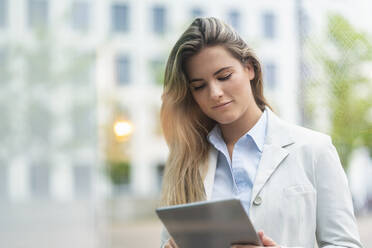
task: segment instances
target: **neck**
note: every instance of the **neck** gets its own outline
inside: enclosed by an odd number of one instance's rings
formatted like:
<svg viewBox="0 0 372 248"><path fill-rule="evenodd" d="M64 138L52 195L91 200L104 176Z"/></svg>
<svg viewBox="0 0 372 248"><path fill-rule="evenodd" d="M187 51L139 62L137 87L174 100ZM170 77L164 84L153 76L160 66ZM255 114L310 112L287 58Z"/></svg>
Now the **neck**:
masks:
<svg viewBox="0 0 372 248"><path fill-rule="evenodd" d="M247 110L243 116L242 116L237 120L231 123L227 124L219 124L222 133L223 139L224 139L226 144L234 144L257 123L260 118L262 114L262 112L258 107L256 104L254 108L248 109Z"/></svg>

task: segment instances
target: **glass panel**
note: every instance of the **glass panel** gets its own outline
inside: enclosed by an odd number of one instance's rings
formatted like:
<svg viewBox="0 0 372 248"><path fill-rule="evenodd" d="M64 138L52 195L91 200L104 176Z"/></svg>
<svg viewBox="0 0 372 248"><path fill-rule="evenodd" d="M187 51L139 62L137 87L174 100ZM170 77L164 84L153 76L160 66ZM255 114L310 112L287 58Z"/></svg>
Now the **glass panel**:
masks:
<svg viewBox="0 0 372 248"><path fill-rule="evenodd" d="M194 8L191 10L191 14L192 18L201 17L205 14L204 13L202 9L200 8L196 8L198 7Z"/></svg>
<svg viewBox="0 0 372 248"><path fill-rule="evenodd" d="M154 82L157 84L162 85L163 83L165 67L165 63L161 60L160 60L155 59L150 62L150 67L152 78L151 78L153 82Z"/></svg>
<svg viewBox="0 0 372 248"><path fill-rule="evenodd" d="M165 165L166 164L158 164L156 167L156 174L157 182L157 186L159 190L160 192L161 190L163 176Z"/></svg>
<svg viewBox="0 0 372 248"><path fill-rule="evenodd" d="M230 10L228 17L230 25L235 29L238 30L240 29L240 21L241 17L240 13L236 10L232 10L231 12Z"/></svg>
<svg viewBox="0 0 372 248"><path fill-rule="evenodd" d="M30 167L30 183L31 193L32 197L43 198L48 198L50 193L50 167L44 164L40 165L34 165Z"/></svg>
<svg viewBox="0 0 372 248"><path fill-rule="evenodd" d="M271 89L275 89L277 85L277 68L275 64L273 63L267 63L266 65L265 63L264 70L265 84Z"/></svg>
<svg viewBox="0 0 372 248"><path fill-rule="evenodd" d="M153 31L158 34L164 34L166 30L166 10L164 7L160 6L157 6L153 8Z"/></svg>
<svg viewBox="0 0 372 248"><path fill-rule="evenodd" d="M91 196L92 176L92 170L90 166L89 166L77 165L79 166L74 166L73 170L74 172L74 179L75 193L77 197L81 198L81 197L85 198L89 198Z"/></svg>
<svg viewBox="0 0 372 248"><path fill-rule="evenodd" d="M129 8L127 5L121 4L116 4L112 6L112 30L116 32L128 32L129 30L129 20L130 22L129 13Z"/></svg>
<svg viewBox="0 0 372 248"><path fill-rule="evenodd" d="M266 13L263 15L264 21L264 37L270 39L276 38L275 37L275 17L273 13Z"/></svg>
<svg viewBox="0 0 372 248"><path fill-rule="evenodd" d="M48 22L48 2L45 0L29 0L28 5L28 18L29 26L32 27L38 27L47 26Z"/></svg>
<svg viewBox="0 0 372 248"><path fill-rule="evenodd" d="M8 14L7 7L7 0L0 0L0 28L3 27L5 27L7 24L7 12Z"/></svg>
<svg viewBox="0 0 372 248"><path fill-rule="evenodd" d="M130 61L129 56L119 56L116 61L116 68L117 82L120 84L124 85L129 83L131 78L130 71Z"/></svg>
<svg viewBox="0 0 372 248"><path fill-rule="evenodd" d="M0 200L4 200L8 198L8 167L6 166L2 163L1 165L0 163Z"/></svg>
<svg viewBox="0 0 372 248"><path fill-rule="evenodd" d="M77 30L84 31L88 30L89 29L90 17L90 8L89 3L85 2L74 2L72 6L72 27Z"/></svg>

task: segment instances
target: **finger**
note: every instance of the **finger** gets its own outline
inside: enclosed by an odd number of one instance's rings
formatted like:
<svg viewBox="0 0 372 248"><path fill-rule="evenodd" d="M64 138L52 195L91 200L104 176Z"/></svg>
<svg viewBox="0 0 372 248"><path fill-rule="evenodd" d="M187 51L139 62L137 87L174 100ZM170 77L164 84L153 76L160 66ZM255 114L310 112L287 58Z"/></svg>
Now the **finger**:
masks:
<svg viewBox="0 0 372 248"><path fill-rule="evenodd" d="M263 245L266 246L276 246L277 244L269 237L263 234L262 241Z"/></svg>
<svg viewBox="0 0 372 248"><path fill-rule="evenodd" d="M251 245L234 245L230 246L230 248L259 248L259 246Z"/></svg>
<svg viewBox="0 0 372 248"><path fill-rule="evenodd" d="M230 248L258 248L258 246L246 245L234 245L230 246Z"/></svg>
<svg viewBox="0 0 372 248"><path fill-rule="evenodd" d="M260 240L262 244L264 243L263 238L264 240L264 233L261 229L259 232L258 230L258 235Z"/></svg>
<svg viewBox="0 0 372 248"><path fill-rule="evenodd" d="M178 247L172 237L170 240L171 247L174 248L178 248Z"/></svg>
<svg viewBox="0 0 372 248"><path fill-rule="evenodd" d="M165 244L164 248L173 248L173 247L170 240L167 240L169 241Z"/></svg>
<svg viewBox="0 0 372 248"><path fill-rule="evenodd" d="M263 241L264 233L261 229L258 233L260 239L262 243L263 243Z"/></svg>

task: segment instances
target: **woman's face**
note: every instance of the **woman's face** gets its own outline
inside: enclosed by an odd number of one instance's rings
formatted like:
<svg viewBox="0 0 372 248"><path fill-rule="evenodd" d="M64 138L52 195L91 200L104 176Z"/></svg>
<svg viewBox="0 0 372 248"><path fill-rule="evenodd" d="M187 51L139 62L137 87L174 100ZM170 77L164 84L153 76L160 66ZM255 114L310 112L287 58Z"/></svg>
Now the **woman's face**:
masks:
<svg viewBox="0 0 372 248"><path fill-rule="evenodd" d="M186 71L189 81L191 91L194 99L204 114L210 118L221 124L230 124L249 114L250 110L257 107L252 92L250 82L255 76L252 65L243 66L240 61L231 55L229 51L222 46L213 46L204 48L198 53L187 60L186 65Z"/></svg>

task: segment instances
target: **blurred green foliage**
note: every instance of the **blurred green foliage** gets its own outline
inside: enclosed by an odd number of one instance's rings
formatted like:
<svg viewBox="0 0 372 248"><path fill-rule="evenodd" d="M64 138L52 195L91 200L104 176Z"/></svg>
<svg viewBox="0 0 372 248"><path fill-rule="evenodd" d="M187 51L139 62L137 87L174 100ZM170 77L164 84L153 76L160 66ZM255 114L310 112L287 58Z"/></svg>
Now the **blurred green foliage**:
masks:
<svg viewBox="0 0 372 248"><path fill-rule="evenodd" d="M130 164L129 162L119 161L107 161L106 164L107 172L109 177L111 181L114 185L118 185L129 184L130 172Z"/></svg>
<svg viewBox="0 0 372 248"><path fill-rule="evenodd" d="M309 83L310 91L316 89L318 90L312 97L308 97L308 102L307 106L315 106L316 96L320 97L325 96L318 89L325 89L326 91L324 104L316 107L325 108L329 108L330 120L330 132L334 144L339 152L340 158L345 170L347 169L350 161L350 155L355 148L362 147L367 147L372 156L372 122L371 118L372 108L372 80L370 70L372 63L372 42L368 34L359 31L350 24L345 18L340 15L331 15L328 17L327 32L327 41L312 50L319 63L320 71L323 76Z"/></svg>

